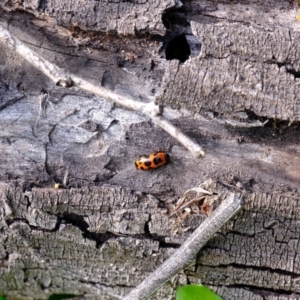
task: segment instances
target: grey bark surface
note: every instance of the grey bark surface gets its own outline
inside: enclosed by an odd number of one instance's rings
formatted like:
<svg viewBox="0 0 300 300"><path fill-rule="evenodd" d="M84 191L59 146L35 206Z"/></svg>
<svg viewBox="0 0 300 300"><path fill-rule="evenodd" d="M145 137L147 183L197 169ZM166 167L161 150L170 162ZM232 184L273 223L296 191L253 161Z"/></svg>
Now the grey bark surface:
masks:
<svg viewBox="0 0 300 300"><path fill-rule="evenodd" d="M144 116L77 89L58 87L0 41L0 291L8 300L47 299L52 294L72 294L91 299L113 299L125 296L174 252L205 218L204 214L189 214L183 219L169 216L175 202L189 189L210 178L216 179L215 193L236 192L244 198L245 206L243 212L221 229L199 254L194 265L180 273L167 283L152 299L173 299L176 286L189 282L201 282L209 286L225 299L254 299L267 300L300 298L299 235L299 187L300 173L299 120L300 116L299 61L300 22L296 20L297 8L295 1L187 1L182 3L170 1L159 2L149 1L118 2L84 1L3 1L0 5L0 23L28 46L53 63L109 89L148 103L154 97L165 106L164 115L205 148L206 157L196 160L175 140ZM137 171L134 166L135 158L159 149L169 152L172 161L167 166L150 172ZM164 52L171 38L184 32L191 47L191 57L182 64L178 60L166 61ZM42 89L49 91L49 98L41 110L39 94ZM54 183L60 183L64 188L54 189ZM266 126L252 127L266 122Z"/></svg>
<svg viewBox="0 0 300 300"><path fill-rule="evenodd" d="M175 62L169 66L169 71L165 77L165 91L162 96L163 102L177 108L184 107L196 113L207 110L225 113L229 113L248 110L261 117L274 118L285 120L299 121L300 116L299 89L300 80L297 74L299 69L298 50L300 35L298 31L294 32L285 28L275 29L269 33L266 28L257 25L241 24L230 24L221 22L217 24L199 24L193 21L191 25L193 33L202 41L203 45L201 53L197 58L192 59L183 66L177 67ZM193 89L185 88L187 80ZM233 41L238 40L238 47ZM199 104L199 99L203 100Z"/></svg>

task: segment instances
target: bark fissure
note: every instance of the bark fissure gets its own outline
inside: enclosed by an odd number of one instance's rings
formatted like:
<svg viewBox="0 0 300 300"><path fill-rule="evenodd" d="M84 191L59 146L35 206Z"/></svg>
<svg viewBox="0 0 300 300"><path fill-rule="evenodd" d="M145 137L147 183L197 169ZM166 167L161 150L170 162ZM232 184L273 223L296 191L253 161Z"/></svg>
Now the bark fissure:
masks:
<svg viewBox="0 0 300 300"><path fill-rule="evenodd" d="M254 293L258 295L264 295L265 297L268 295L273 295L277 297L284 296L284 295L289 296L291 295L295 297L299 297L300 295L299 293L295 293L291 291L290 292L286 290L277 289L273 289L263 288L259 287L259 289L254 286L243 284L236 284L232 285L228 285L228 287L235 288L243 288L248 289ZM267 297L266 299L268 299Z"/></svg>
<svg viewBox="0 0 300 300"><path fill-rule="evenodd" d="M276 269L269 267L259 266L249 265L245 265L233 263L225 264L218 264L218 266L208 265L207 263L207 265L202 261L201 263L197 265L198 267L197 271L201 274L201 268L204 267L208 267L211 269L226 268L231 267L235 269L243 271L244 270L251 270L264 271L267 273L277 274L279 278L280 275L288 276L292 279L297 278L299 278L299 274L292 272L280 269Z"/></svg>
<svg viewBox="0 0 300 300"><path fill-rule="evenodd" d="M9 300L48 299L50 295L65 292L75 295L83 295L87 300L123 298L177 250L207 216L194 213L202 207L188 206L179 215L168 217L184 193L210 177L217 178L216 195L233 191L245 199L245 207L238 217L223 227L198 254L196 263L197 273L192 266L175 275L152 299L171 299L178 285L200 282L211 287L225 300L266 300L299 298L300 289L299 238L299 189L300 171L299 128L300 124L299 79L300 75L299 44L300 39L297 9L287 0L269 1L258 0L252 1L183 1L181 7L179 1L82 1L34 1L1 2L0 8L8 8L8 12L0 11L1 25L41 57L77 76L125 97L146 103L154 99L164 107L164 115L205 148L206 158L196 161L172 138L148 118L72 87L68 91L52 82L39 71L9 48L6 42L0 44L0 183L0 292ZM153 153L158 150L167 151L172 160L163 167L149 172L136 170L133 162L141 155ZM179 35L184 35L190 48L191 56L181 64L177 58L167 62L165 50L171 39ZM45 103L39 102L41 90L50 94ZM63 83L69 86L74 83L67 78Z"/></svg>

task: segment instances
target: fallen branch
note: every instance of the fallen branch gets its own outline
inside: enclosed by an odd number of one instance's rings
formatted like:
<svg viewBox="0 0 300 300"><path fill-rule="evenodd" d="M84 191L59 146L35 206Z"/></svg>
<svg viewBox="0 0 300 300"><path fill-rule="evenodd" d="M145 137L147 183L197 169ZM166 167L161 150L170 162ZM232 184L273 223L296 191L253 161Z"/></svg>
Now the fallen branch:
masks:
<svg viewBox="0 0 300 300"><path fill-rule="evenodd" d="M0 24L0 40L4 41L9 46L47 76L58 85L65 87L75 86L113 102L121 105L131 110L138 111L149 117L158 125L188 149L194 157L204 156L206 154L199 145L192 140L179 129L174 126L171 122L162 117L162 111L161 107L153 102L145 103L123 96L100 86L95 85L88 81L66 71L51 63L32 50L14 36Z"/></svg>
<svg viewBox="0 0 300 300"><path fill-rule="evenodd" d="M222 226L238 212L242 207L241 199L236 195L231 193L217 208L193 233L174 254L152 273L139 285L128 294L123 300L139 300L146 299L151 295L171 277L190 263L196 256L199 251L216 232Z"/></svg>

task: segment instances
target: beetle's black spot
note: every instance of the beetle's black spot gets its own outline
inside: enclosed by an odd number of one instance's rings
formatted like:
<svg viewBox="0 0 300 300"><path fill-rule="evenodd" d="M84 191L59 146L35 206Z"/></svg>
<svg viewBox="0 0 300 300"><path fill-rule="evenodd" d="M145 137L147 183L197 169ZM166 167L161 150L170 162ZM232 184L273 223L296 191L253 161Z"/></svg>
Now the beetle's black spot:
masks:
<svg viewBox="0 0 300 300"><path fill-rule="evenodd" d="M147 161L143 164L145 164L145 166L150 167L151 165L151 161Z"/></svg>
<svg viewBox="0 0 300 300"><path fill-rule="evenodd" d="M146 170L141 166L140 166L140 170Z"/></svg>
<svg viewBox="0 0 300 300"><path fill-rule="evenodd" d="M157 165L161 163L162 161L163 160L159 157L155 157L153 161L155 165Z"/></svg>

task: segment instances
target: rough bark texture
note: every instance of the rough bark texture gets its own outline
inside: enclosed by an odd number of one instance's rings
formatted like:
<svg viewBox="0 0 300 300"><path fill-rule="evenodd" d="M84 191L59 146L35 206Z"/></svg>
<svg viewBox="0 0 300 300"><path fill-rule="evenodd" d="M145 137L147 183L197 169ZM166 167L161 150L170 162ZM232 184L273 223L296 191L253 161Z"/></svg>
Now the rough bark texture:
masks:
<svg viewBox="0 0 300 300"><path fill-rule="evenodd" d="M224 113L229 113L241 111L250 111L261 117L274 118L285 120L299 121L300 116L299 89L299 59L298 47L300 39L299 32L290 31L286 28L275 29L270 32L264 27L246 24L230 24L223 22L216 24L202 24L191 22L193 33L198 37L203 45L201 53L197 58L192 58L182 66L177 66L175 62L169 66L169 71L165 77L165 91L162 96L163 102L177 108L184 107L196 113L208 110ZM190 88L187 88L187 81Z"/></svg>
<svg viewBox="0 0 300 300"><path fill-rule="evenodd" d="M300 70L298 45L300 24L296 19L296 1L184 1L182 7L175 1L139 1L119 2L83 1L3 1L0 5L0 22L27 45L52 62L70 71L117 92L148 102L154 95L165 107L164 114L186 133L203 146L207 154L204 159L195 160L171 137L145 117L74 88L67 89L57 86L0 42L0 292L8 299L46 299L52 294L85 295L85 299L114 299L114 295L124 296L173 252L206 216L191 214L184 219L169 216L169 211L182 193L209 178L217 178L216 193L232 190L244 196L245 210L220 231L199 254L195 265L177 276L160 290L152 299L173 299L177 284L200 281L213 289L225 299L296 299L300 298L299 235L299 187L300 173L299 120L300 116L299 79ZM172 161L166 167L150 172L136 171L134 161L140 154L147 154L159 149L169 152ZM181 63L177 60L167 61L165 55L176 55L179 46L170 42L173 37L185 33L192 57ZM45 107L41 109L38 94L45 88L50 95ZM54 189L54 183L63 184L64 189ZM266 121L265 127L252 127Z"/></svg>

